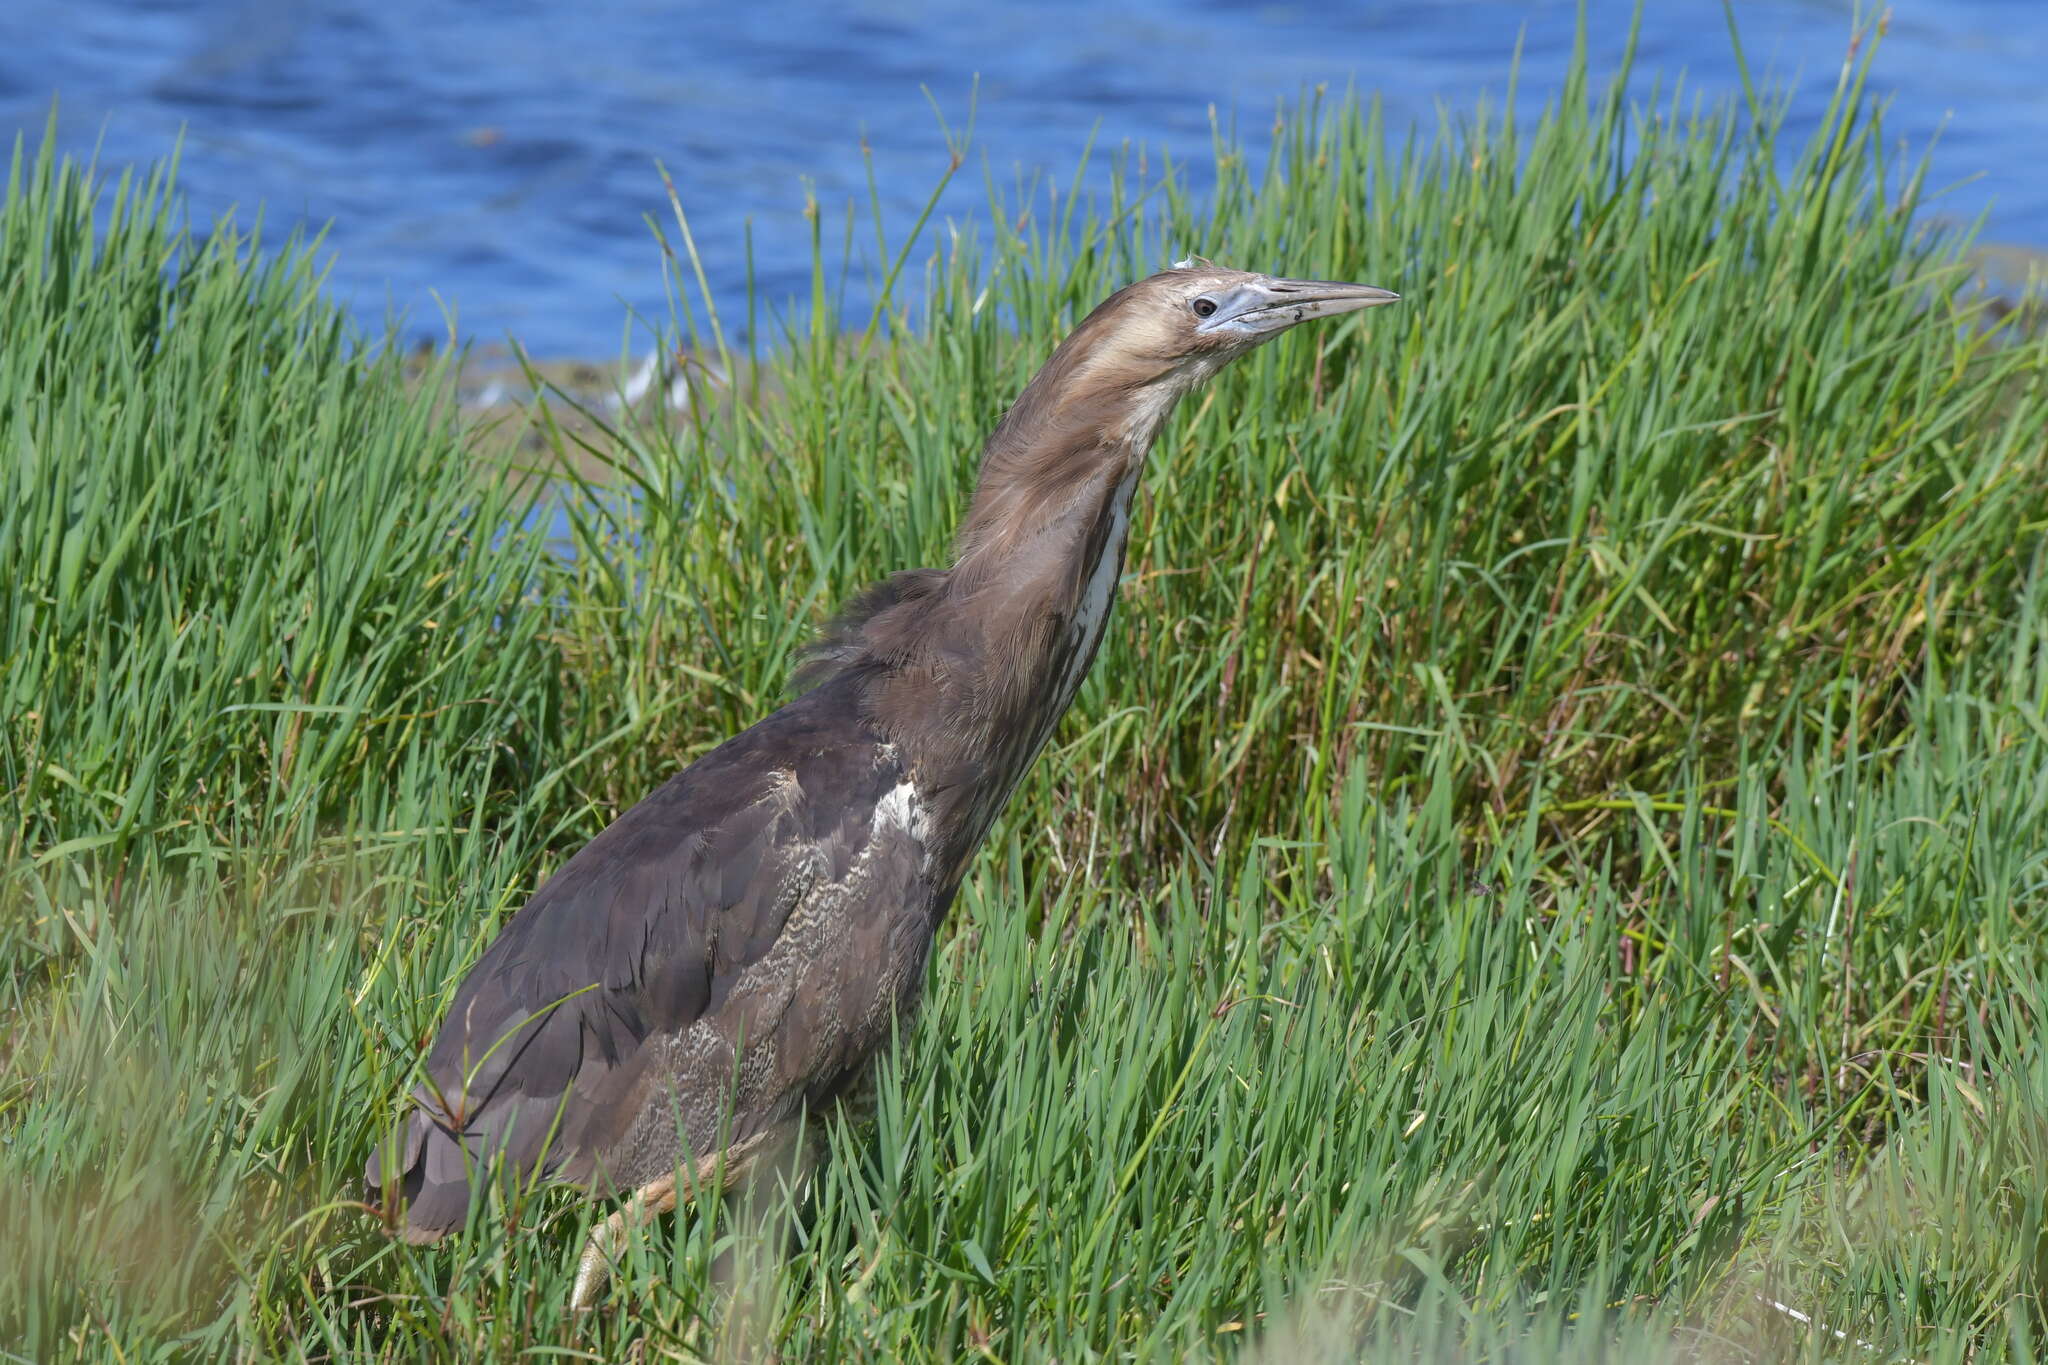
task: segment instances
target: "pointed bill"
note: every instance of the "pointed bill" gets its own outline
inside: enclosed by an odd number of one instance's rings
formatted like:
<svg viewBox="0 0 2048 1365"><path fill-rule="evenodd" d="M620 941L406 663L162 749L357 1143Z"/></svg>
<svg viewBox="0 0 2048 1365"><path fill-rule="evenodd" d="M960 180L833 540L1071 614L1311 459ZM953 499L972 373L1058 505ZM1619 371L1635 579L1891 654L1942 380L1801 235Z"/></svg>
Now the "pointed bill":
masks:
<svg viewBox="0 0 2048 1365"><path fill-rule="evenodd" d="M1232 289L1214 313L1199 326L1204 332L1263 336L1277 333L1312 319L1328 317L1398 301L1401 296L1379 287L1357 283L1261 277Z"/></svg>

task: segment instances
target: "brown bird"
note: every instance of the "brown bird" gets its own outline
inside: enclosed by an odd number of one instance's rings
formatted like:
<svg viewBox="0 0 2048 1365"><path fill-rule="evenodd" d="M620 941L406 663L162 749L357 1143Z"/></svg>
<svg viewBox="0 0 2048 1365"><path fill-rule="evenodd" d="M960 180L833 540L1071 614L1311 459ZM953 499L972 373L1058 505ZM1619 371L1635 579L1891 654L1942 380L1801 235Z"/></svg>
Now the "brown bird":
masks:
<svg viewBox="0 0 2048 1365"><path fill-rule="evenodd" d="M503 1172L635 1196L592 1236L574 1294L580 1307L602 1286L627 1219L673 1207L678 1190L739 1173L810 1110L844 1096L918 1005L933 937L979 844L1072 701L1095 656L1118 588L1134 491L1154 437L1179 399L1230 361L1302 322L1395 301L1397 295L1366 285L1283 279L1186 262L1113 293L1057 349L991 434L950 568L903 571L861 593L828 628L797 675L807 691L657 788L570 859L511 920L465 977L430 1054L403 1134L369 1161L368 1184L414 1242L459 1229L494 1157Z"/></svg>

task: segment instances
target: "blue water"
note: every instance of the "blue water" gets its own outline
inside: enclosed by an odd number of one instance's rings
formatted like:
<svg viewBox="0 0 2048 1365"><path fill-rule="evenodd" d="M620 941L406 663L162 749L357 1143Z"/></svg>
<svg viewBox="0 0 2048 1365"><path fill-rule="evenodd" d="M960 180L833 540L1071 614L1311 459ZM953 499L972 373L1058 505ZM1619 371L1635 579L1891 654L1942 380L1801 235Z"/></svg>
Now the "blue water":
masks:
<svg viewBox="0 0 2048 1365"><path fill-rule="evenodd" d="M1069 175L1091 130L1109 147L1129 140L1200 167L1209 153L1211 103L1238 111L1255 142L1274 104L1320 82L1380 92L1396 126L1503 91L1518 33L1524 33L1523 94L1532 104L1554 92L1569 54L1576 6L1563 0L1333 3L1041 3L1001 9L897 0L678 5L632 0L346 3L342 0L0 0L0 126L36 136L56 95L65 147L119 164L162 156L185 129L183 187L198 218L265 205L270 221L331 222L332 286L367 324L406 309L413 335L440 332L440 300L457 307L462 333L487 340L516 334L537 354L616 354L626 307L666 315L658 256L642 217L666 212L655 160L673 171L716 292L736 306L745 284L745 226L751 221L758 280L771 301L807 292L806 178L837 229L844 206L865 196L869 147L893 233L908 224L944 169L946 150L932 108L963 125L979 74L973 161L941 211L963 219L980 211L982 159L1007 184L1020 168ZM1875 64L1874 83L1895 98L1888 132L1917 148L1939 133L1935 182L1955 186L1934 211L1961 218L1989 209L1989 239L2048 247L2048 0L1898 0ZM1793 129L1811 129L1841 67L1853 21L1848 0L1736 0L1753 69L1800 82ZM1741 89L1718 0L1648 0L1639 64L1643 83L1680 74L1711 95ZM1590 0L1595 68L1611 69L1619 55L1629 4Z"/></svg>

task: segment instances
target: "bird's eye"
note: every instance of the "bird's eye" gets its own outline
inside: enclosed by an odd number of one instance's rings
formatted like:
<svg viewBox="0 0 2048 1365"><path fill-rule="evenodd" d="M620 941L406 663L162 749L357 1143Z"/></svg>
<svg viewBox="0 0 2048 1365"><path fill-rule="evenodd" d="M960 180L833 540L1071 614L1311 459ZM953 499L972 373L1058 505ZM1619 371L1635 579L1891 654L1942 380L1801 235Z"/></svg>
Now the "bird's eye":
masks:
<svg viewBox="0 0 2048 1365"><path fill-rule="evenodd" d="M1206 318L1212 315L1217 311L1218 305L1215 300L1205 297L1201 297L1194 300L1192 304L1192 309L1198 317Z"/></svg>

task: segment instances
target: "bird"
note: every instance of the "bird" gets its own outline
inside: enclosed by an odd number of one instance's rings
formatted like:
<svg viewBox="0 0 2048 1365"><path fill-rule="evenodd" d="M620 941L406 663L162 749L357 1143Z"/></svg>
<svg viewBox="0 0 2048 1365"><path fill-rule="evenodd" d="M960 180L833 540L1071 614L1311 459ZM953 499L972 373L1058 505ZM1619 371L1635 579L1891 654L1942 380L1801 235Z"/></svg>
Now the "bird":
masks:
<svg viewBox="0 0 2048 1365"><path fill-rule="evenodd" d="M396 1129L370 1158L365 1179L379 1210L404 1240L423 1244L460 1228L490 1175L573 1185L623 1203L587 1240L571 1298L582 1309L603 1289L626 1228L743 1171L822 1106L850 1099L918 1008L934 939L980 844L1057 726L1094 662L1119 588L1134 496L1155 438L1180 399L1238 357L1303 323L1397 301L1399 295L1370 285L1273 277L1189 259L1115 290L1059 344L986 438L974 493L955 534L949 567L902 570L854 595L804 653L787 703L672 776L571 856L510 919L461 980Z"/></svg>

